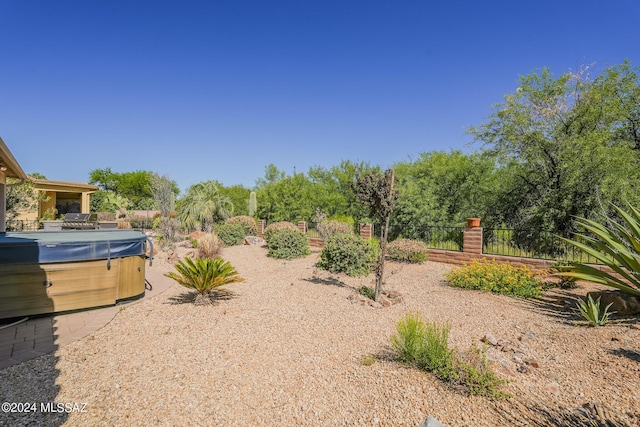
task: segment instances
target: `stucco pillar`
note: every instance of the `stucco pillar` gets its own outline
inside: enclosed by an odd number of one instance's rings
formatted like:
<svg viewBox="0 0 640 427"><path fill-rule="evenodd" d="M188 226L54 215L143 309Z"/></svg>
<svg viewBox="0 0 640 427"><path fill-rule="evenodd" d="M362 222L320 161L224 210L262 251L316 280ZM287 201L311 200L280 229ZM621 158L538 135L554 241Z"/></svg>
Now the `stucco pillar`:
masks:
<svg viewBox="0 0 640 427"><path fill-rule="evenodd" d="M0 171L0 232L6 232L6 177L4 173Z"/></svg>
<svg viewBox="0 0 640 427"><path fill-rule="evenodd" d="M82 192L81 195L81 212L84 213L90 213L90 197L91 193L89 192Z"/></svg>

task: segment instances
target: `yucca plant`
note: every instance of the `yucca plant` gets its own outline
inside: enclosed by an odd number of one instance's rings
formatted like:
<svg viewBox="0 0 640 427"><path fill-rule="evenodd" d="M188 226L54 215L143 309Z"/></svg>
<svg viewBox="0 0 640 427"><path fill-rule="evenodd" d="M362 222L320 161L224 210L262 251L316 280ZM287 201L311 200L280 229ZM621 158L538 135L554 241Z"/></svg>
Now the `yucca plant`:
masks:
<svg viewBox="0 0 640 427"><path fill-rule="evenodd" d="M579 299L577 305L580 314L588 321L591 326L604 326L608 321L611 314L614 314L608 311L612 304L607 305L601 313L600 304L601 297L599 297L594 301L589 294L587 300Z"/></svg>
<svg viewBox="0 0 640 427"><path fill-rule="evenodd" d="M564 276L597 283L612 287L633 295L640 296L640 212L630 205L628 212L616 206L612 205L622 219L623 223L612 221L609 228L595 221L579 217L577 223L593 235L576 234L577 240L562 238L562 240L576 247L585 253L594 257L599 263L607 266L616 273L619 277L589 265L578 263L568 267L560 274Z"/></svg>
<svg viewBox="0 0 640 427"><path fill-rule="evenodd" d="M215 289L224 285L245 281L238 274L236 270L231 264L220 258L207 259L197 258L194 259L187 258L179 261L175 266L176 272L169 272L164 275L174 280L186 288L195 290L195 297L193 301L195 305L207 305L212 303L211 292Z"/></svg>

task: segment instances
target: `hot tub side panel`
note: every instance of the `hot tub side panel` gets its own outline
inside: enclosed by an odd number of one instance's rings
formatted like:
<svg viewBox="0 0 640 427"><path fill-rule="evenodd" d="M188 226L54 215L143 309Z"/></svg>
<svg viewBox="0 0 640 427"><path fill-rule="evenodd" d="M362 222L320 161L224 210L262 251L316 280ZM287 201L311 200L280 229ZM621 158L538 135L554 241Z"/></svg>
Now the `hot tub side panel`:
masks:
<svg viewBox="0 0 640 427"><path fill-rule="evenodd" d="M122 258L120 260L120 271L117 289L117 300L129 298L141 295L145 292L145 258L144 254L139 256L133 256Z"/></svg>
<svg viewBox="0 0 640 427"><path fill-rule="evenodd" d="M120 276L121 258L111 259L111 266L107 269L107 260L101 260L64 263L8 265L0 265L0 318L6 318L65 311L115 304L118 294L118 283Z"/></svg>

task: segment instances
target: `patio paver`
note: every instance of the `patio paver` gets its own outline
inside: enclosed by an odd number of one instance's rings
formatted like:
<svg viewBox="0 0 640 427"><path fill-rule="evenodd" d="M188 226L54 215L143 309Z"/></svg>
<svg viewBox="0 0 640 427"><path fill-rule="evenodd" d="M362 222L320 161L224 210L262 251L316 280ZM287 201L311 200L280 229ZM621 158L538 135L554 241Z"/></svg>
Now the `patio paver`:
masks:
<svg viewBox="0 0 640 427"><path fill-rule="evenodd" d="M0 329L0 369L52 352L61 347L85 337L93 333L111 321L123 306L129 305L158 295L175 283L170 279L164 277L161 268L147 267L145 274L147 281L151 286L140 299L113 306L67 313L35 316L15 325Z"/></svg>

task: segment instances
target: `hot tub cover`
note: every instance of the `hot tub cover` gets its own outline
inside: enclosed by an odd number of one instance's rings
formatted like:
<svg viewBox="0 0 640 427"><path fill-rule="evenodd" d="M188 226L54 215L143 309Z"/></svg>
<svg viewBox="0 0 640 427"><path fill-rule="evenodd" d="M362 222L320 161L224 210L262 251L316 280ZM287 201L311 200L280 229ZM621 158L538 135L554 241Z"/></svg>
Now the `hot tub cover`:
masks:
<svg viewBox="0 0 640 427"><path fill-rule="evenodd" d="M147 236L142 232L130 230L89 230L85 231L35 232L14 232L0 233L0 264L47 263L107 259L145 254L145 243Z"/></svg>

